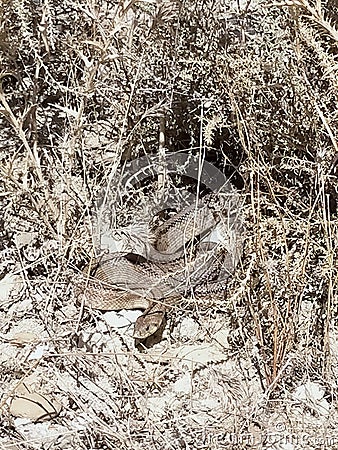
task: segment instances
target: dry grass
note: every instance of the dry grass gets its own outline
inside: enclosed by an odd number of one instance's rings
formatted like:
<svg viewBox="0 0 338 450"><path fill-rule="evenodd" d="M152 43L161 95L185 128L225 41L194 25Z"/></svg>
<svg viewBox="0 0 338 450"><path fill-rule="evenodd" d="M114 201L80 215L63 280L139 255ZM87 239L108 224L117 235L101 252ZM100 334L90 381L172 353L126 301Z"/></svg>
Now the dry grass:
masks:
<svg viewBox="0 0 338 450"><path fill-rule="evenodd" d="M259 448L336 448L337 406L337 203L338 150L337 75L338 9L334 0L267 2L259 0L243 2L178 0L113 2L33 1L2 0L0 11L1 88L0 93L1 273L19 277L22 288L14 299L0 304L2 416L0 448L65 448L93 449L194 448L252 448L254 439ZM127 160L165 150L158 137L165 116L166 149L174 152L184 149L196 157L207 160L228 175L244 195L247 235L241 264L230 283L225 304L176 312L172 318L172 334L166 336L164 347L140 354L133 348L132 341L105 328L99 313L79 312L72 294L72 279L92 251L91 218L93 199L112 180ZM63 406L63 412L43 439L38 423L31 429L18 425L9 414L4 401L22 379L41 390L54 393ZM204 344L215 352L203 362L180 360L175 350ZM39 343L18 348L11 346L7 338L14 331L38 328ZM298 398L295 391L310 381L326 391L317 403ZM138 211L116 204L119 219L123 225ZM29 355L44 342L49 350L39 359L29 359ZM178 326L183 319L198 327L197 336ZM272 434L281 443L259 447L259 441ZM215 350L215 334L227 331L227 339ZM293 447L282 446L294 433ZM313 439L322 437L322 447ZM324 400L331 410L325 413Z"/></svg>

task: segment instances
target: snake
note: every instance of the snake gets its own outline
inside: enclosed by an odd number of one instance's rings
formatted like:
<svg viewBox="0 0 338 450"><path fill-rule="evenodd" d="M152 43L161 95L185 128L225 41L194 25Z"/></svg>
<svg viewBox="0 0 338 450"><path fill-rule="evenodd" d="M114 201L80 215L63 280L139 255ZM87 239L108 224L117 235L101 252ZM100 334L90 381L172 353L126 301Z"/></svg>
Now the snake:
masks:
<svg viewBox="0 0 338 450"><path fill-rule="evenodd" d="M143 309L144 313L136 320L133 337L141 342L163 329L166 313L184 297L193 294L202 297L207 295L212 296L224 292L227 278L232 274L235 268L232 255L222 245L200 241L206 234L214 229L222 218L231 216L230 206L231 202L222 202L218 195L210 195L184 208L162 224L153 230L151 242L146 247L144 254L121 252L112 252L90 260L82 270L78 290L78 300L87 307L102 310ZM231 220L232 224L237 224L236 214Z"/></svg>

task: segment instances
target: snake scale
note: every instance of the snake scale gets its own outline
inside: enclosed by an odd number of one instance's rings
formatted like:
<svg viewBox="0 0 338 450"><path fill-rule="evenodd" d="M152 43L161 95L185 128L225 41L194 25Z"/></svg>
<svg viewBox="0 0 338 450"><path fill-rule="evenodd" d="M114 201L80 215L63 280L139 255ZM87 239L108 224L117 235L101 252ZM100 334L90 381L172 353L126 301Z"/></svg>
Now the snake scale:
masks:
<svg viewBox="0 0 338 450"><path fill-rule="evenodd" d="M237 223L236 215L232 216L231 202L223 203L217 195L210 195L183 209L153 231L151 242L147 246L144 254L116 252L106 254L99 258L94 259L83 269L78 291L79 300L85 305L95 309L108 310L133 309L145 309L143 315L138 318L135 324L134 338L144 340L161 329L166 312L180 301L183 296L189 296L192 292L197 296L211 296L224 291L226 280L235 268L234 259L223 246L211 243L200 242L201 238L216 227L219 222L225 218L231 226Z"/></svg>

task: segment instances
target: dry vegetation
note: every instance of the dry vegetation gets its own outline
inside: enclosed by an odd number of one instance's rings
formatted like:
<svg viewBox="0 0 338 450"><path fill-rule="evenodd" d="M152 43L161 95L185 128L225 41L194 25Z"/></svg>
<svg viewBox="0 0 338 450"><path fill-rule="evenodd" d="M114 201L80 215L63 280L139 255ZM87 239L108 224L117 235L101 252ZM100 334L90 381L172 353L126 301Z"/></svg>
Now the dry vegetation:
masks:
<svg viewBox="0 0 338 450"><path fill-rule="evenodd" d="M285 2L212 0L141 1L1 0L0 25L1 90L0 94L1 272L3 281L11 275L14 285L10 299L3 292L0 301L0 387L2 407L0 449L135 449L254 448L281 448L338 448L337 380L338 376L337 313L338 177L337 55L338 33L336 0L289 0ZM131 340L103 326L100 313L85 311L82 316L73 296L72 281L91 252L90 217L94 197L125 161L158 151L160 121L166 115L166 146L169 151L183 150L201 156L229 175L245 197L246 239L241 265L232 279L223 305L175 311L163 343L143 353L134 349ZM22 380L36 391L54 395L63 408L60 415L49 422L25 424L10 416L7 401ZM208 350L190 362L176 356L190 346ZM34 332L38 339L14 346L16 333ZM215 335L222 343L215 347Z"/></svg>

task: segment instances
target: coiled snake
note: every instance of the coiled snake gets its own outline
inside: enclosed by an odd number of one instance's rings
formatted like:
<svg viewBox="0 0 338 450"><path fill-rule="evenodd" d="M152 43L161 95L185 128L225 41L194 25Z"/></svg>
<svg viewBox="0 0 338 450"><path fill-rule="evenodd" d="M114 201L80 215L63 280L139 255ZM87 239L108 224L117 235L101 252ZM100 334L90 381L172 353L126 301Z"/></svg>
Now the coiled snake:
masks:
<svg viewBox="0 0 338 450"><path fill-rule="evenodd" d="M227 228L235 230L236 242L235 246L237 254L240 247L241 222L238 213L238 205L227 198L225 202L219 196L211 195L185 208L153 231L152 242L148 244L144 254L111 252L93 260L83 269L77 298L86 306L101 310L144 309L144 314L138 318L135 324L134 337L143 340L154 334L161 329L167 310L193 291L196 296L210 296L224 292L225 282L234 269L238 259L223 246L210 243L196 243L196 237L200 240L221 222L225 223Z"/></svg>

